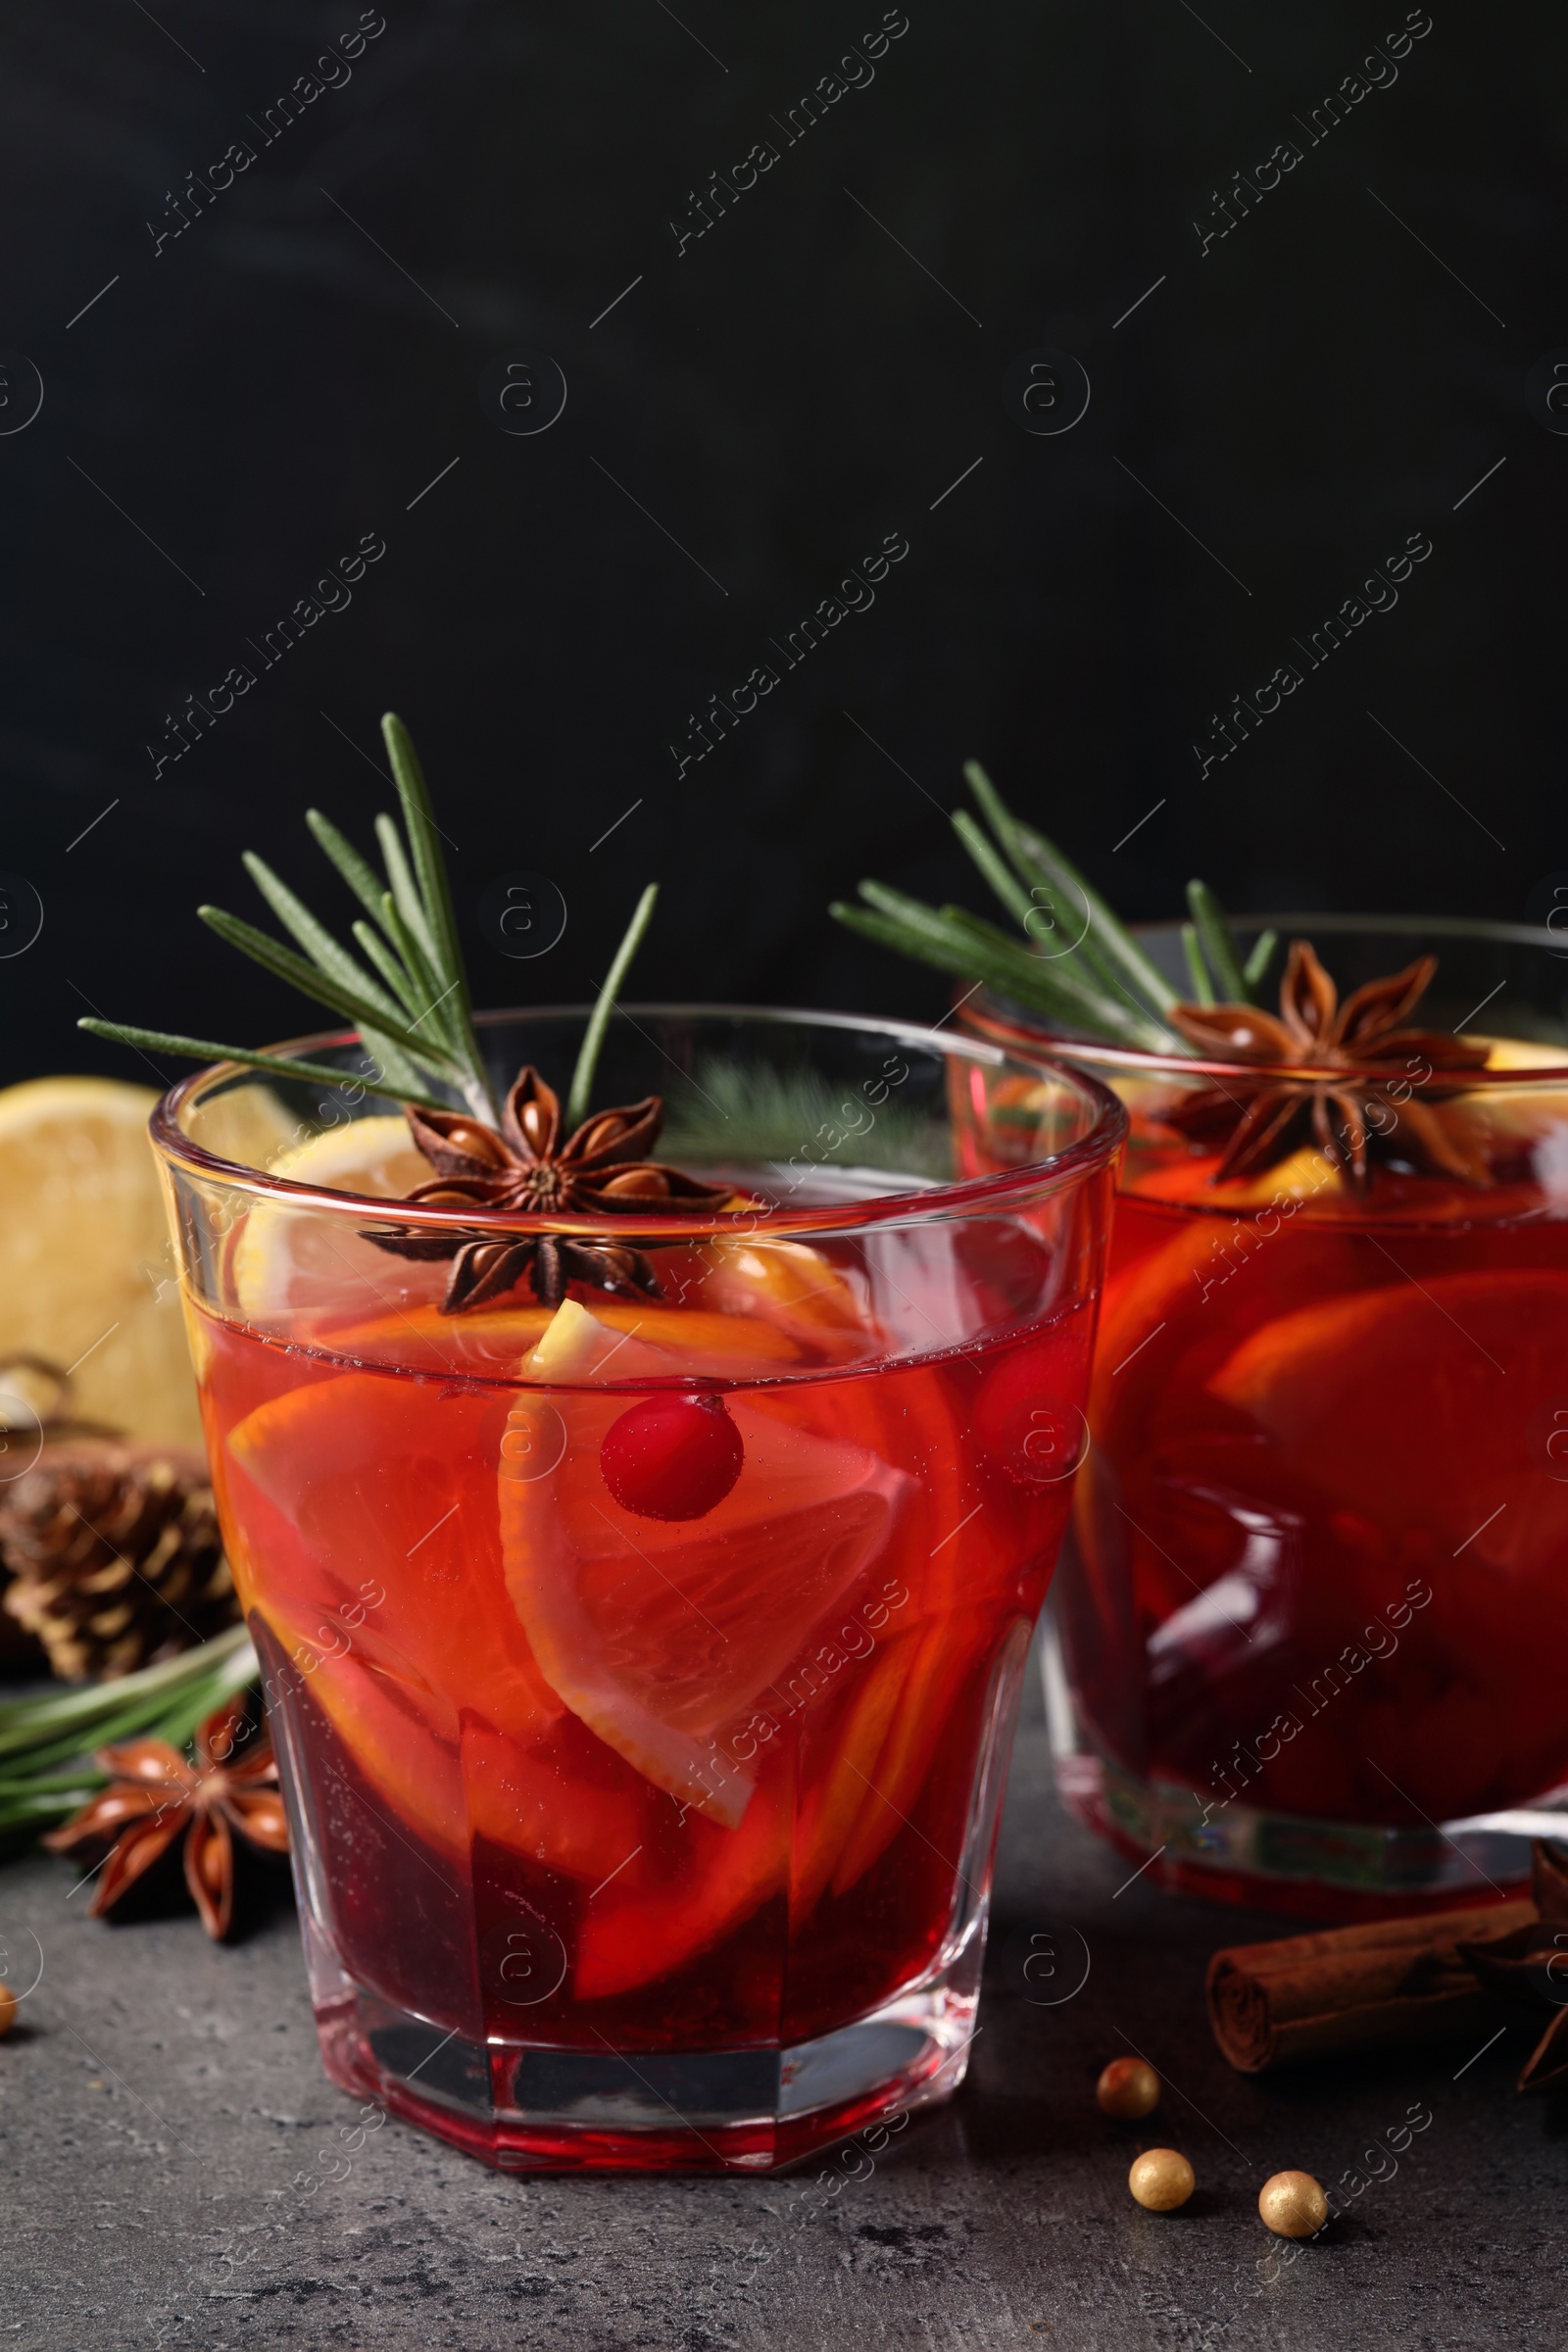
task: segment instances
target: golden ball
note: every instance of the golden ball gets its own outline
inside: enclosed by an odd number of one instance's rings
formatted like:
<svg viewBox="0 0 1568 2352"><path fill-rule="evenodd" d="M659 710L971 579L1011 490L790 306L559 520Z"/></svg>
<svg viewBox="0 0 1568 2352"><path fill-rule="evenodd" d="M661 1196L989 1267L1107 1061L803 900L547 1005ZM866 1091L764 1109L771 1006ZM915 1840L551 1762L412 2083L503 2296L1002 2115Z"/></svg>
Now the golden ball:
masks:
<svg viewBox="0 0 1568 2352"><path fill-rule="evenodd" d="M0 2037L9 2033L15 2021L19 2004L15 1995L8 1986L0 1983Z"/></svg>
<svg viewBox="0 0 1568 2352"><path fill-rule="evenodd" d="M1265 2183L1258 2197L1258 2210L1263 2221L1273 2232L1293 2239L1311 2236L1326 2224L1329 2210L1325 2193L1316 2180L1304 2172L1290 2170L1277 2173Z"/></svg>
<svg viewBox="0 0 1568 2352"><path fill-rule="evenodd" d="M1124 2121L1138 2121L1149 2115L1158 2103L1160 2092L1159 2079L1153 2068L1141 2058L1118 2057L1103 2069L1097 2083L1096 2096L1101 2109L1108 2116Z"/></svg>
<svg viewBox="0 0 1568 2352"><path fill-rule="evenodd" d="M1147 2151L1135 2160L1128 2177L1129 2188L1136 2201L1147 2209L1159 2212L1172 2211L1185 2204L1192 2194L1196 2184L1193 2169L1187 2159L1174 2149L1160 2148Z"/></svg>

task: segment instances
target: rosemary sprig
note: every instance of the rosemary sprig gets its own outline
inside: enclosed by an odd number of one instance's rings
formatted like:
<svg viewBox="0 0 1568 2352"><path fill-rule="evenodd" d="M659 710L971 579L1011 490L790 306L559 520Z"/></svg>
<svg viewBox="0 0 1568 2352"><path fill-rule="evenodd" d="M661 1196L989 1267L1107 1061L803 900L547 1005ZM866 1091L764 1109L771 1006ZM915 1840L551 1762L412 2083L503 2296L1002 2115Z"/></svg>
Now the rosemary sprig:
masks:
<svg viewBox="0 0 1568 2352"><path fill-rule="evenodd" d="M1240 955L1216 896L1207 885L1197 879L1189 882L1187 894L1191 915L1218 991L1216 1001L1231 1003L1249 1003L1250 993Z"/></svg>
<svg viewBox="0 0 1568 2352"><path fill-rule="evenodd" d="M312 836L371 919L356 918L350 930L363 961L342 944L261 857L244 852L246 871L301 954L220 907L203 905L197 913L218 935L310 999L355 1023L374 1070L352 1081L370 1093L429 1110L451 1107L430 1087L450 1088L483 1120L494 1124L499 1110L476 1035L451 893L423 771L402 719L388 712L381 728L403 812L404 830L384 812L375 821L383 870L379 872L320 810L306 811ZM343 1086L350 1074L323 1064L93 1017L80 1019L77 1027L118 1044L208 1061L227 1060L308 1082ZM574 1127L586 1116L596 1069L613 1004L651 920L659 890L646 888L604 983L584 1037L571 1084L567 1117Z"/></svg>
<svg viewBox="0 0 1568 2352"><path fill-rule="evenodd" d="M644 891L598 996L582 1044L569 1089L565 1120L565 1133L571 1134L587 1115L594 1075L615 999L650 924L659 894L657 885L649 885Z"/></svg>
<svg viewBox="0 0 1568 2352"><path fill-rule="evenodd" d="M218 906L202 906L198 914L219 936L314 1002L355 1024L374 1073L361 1081L368 1091L427 1108L448 1107L435 1089L448 1088L483 1120L495 1120L497 1104L477 1039L450 893L422 770L401 718L387 712L381 728L403 813L404 831L389 814L375 820L384 870L379 874L329 819L314 808L306 813L311 834L372 919L351 927L359 957L341 944L299 896L255 852L244 853L245 869L296 948L291 948ZM118 1043L202 1059L226 1059L310 1081L344 1084L343 1070L179 1035L88 1017L77 1026Z"/></svg>
<svg viewBox="0 0 1568 2352"><path fill-rule="evenodd" d="M142 1736L160 1737L178 1748L191 1739L199 1723L227 1697L257 1678L258 1663L247 1630L241 1625L176 1657L114 1682L0 1702L0 1837L43 1828L74 1811L107 1778L91 1759L93 1749Z"/></svg>
<svg viewBox="0 0 1568 2352"><path fill-rule="evenodd" d="M371 1094L432 1109L451 1108L433 1096L406 1090L388 1077L385 1083L373 1082L368 1075L352 1079L344 1070L263 1052L84 1016L76 1025L83 1030L112 1042L146 1051L163 1052L205 1062L229 1061L311 1083L339 1086L352 1082Z"/></svg>
<svg viewBox="0 0 1568 2352"><path fill-rule="evenodd" d="M990 834L964 809L951 819L960 843L1024 936L1022 940L956 906L932 907L873 881L859 883L860 907L837 902L830 909L836 920L879 944L993 989L1082 1035L1149 1051L1184 1054L1193 1051L1167 1019L1180 996L1105 901L1049 839L1013 816L984 769L971 760L963 770ZM1245 964L1217 898L1197 880L1188 887L1193 921L1183 926L1183 940L1196 1002L1251 1002L1278 941L1272 931L1260 935Z"/></svg>

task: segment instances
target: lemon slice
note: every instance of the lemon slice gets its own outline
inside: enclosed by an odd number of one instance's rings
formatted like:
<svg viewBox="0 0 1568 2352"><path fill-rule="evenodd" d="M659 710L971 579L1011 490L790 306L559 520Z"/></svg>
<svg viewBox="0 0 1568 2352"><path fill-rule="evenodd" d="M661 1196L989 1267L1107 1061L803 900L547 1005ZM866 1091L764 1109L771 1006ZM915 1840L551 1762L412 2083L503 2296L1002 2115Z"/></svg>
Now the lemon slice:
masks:
<svg viewBox="0 0 1568 2352"><path fill-rule="evenodd" d="M78 1417L102 1422L134 1439L201 1445L201 1429L181 1316L178 1266L169 1235L157 1163L146 1130L156 1092L101 1077L59 1077L30 1081L0 1092L0 1355L29 1354L74 1371L69 1409Z"/></svg>
<svg viewBox="0 0 1568 2352"><path fill-rule="evenodd" d="M1542 1042L1467 1035L1461 1041L1470 1045L1485 1045L1488 1050L1487 1068L1494 1070L1527 1070L1561 1067L1568 1061L1568 1047Z"/></svg>
<svg viewBox="0 0 1568 2352"><path fill-rule="evenodd" d="M262 1320L340 1304L363 1307L368 1280L374 1296L385 1290L392 1261L343 1220L328 1220L319 1212L279 1200L252 1206L236 1238L230 1267L239 1304L245 1315ZM384 1114L361 1120L315 1137L273 1159L268 1173L303 1184L380 1199L401 1198L433 1176L432 1168L413 1143L403 1118Z"/></svg>

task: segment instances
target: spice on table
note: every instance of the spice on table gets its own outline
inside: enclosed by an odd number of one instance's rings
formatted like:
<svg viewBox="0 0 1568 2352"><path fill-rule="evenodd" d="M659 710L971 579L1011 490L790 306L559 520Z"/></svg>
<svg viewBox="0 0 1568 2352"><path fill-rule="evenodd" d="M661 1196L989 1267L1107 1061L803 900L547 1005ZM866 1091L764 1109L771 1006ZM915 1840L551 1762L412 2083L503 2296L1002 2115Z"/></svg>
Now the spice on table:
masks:
<svg viewBox="0 0 1568 2352"><path fill-rule="evenodd" d="M1526 1899L1468 1909L1372 1923L1221 1950L1210 1961L1206 1984L1210 2024L1222 2054L1240 2071L1253 2074L1338 2051L1439 2039L1482 2030L1494 2011L1472 1958L1479 1939L1503 1938L1537 1921L1537 1907Z"/></svg>
<svg viewBox="0 0 1568 2352"><path fill-rule="evenodd" d="M1149 2115L1158 2103L1160 2092L1159 2079L1154 2069L1142 2058L1119 2057L1113 2060L1102 2070L1096 2086L1097 2102L1106 2115L1120 2121L1138 2121Z"/></svg>
<svg viewBox="0 0 1568 2352"><path fill-rule="evenodd" d="M1258 2211L1266 2226L1277 2234L1291 2238L1305 2238L1322 2229L1328 2218L1328 2202L1322 2187L1312 2176L1298 2170L1285 2170L1273 2176L1264 2185L1258 2197Z"/></svg>
<svg viewBox="0 0 1568 2352"><path fill-rule="evenodd" d="M15 2022L19 2004L16 1996L9 1987L0 1984L0 2038L8 2034Z"/></svg>
<svg viewBox="0 0 1568 2352"><path fill-rule="evenodd" d="M1516 2082L1520 2091L1568 2088L1568 1848L1538 1839L1533 1850L1533 1886L1537 1918L1498 1938L1464 1943L1461 1953L1485 1985L1507 2001L1526 2004L1539 2022L1543 2000L1553 2012Z"/></svg>
<svg viewBox="0 0 1568 2352"><path fill-rule="evenodd" d="M167 1741L149 1738L100 1749L97 1760L112 1782L43 1842L50 1850L69 1853L102 1844L107 1855L90 1907L93 1916L106 1916L169 1853L182 1842L185 1883L209 1935L220 1940L230 1934L234 1920L236 1836L251 1846L280 1854L288 1850L287 1828L277 1785L277 1769L267 1733L252 1726L243 1702L229 1702L209 1716L196 1732L194 1765Z"/></svg>
<svg viewBox="0 0 1568 2352"><path fill-rule="evenodd" d="M1159 2212L1173 2211L1185 2204L1193 2193L1196 2183L1193 2168L1184 2156L1172 2149L1160 2148L1147 2151L1136 2159L1129 2172L1128 2184L1134 2199L1148 2210Z"/></svg>

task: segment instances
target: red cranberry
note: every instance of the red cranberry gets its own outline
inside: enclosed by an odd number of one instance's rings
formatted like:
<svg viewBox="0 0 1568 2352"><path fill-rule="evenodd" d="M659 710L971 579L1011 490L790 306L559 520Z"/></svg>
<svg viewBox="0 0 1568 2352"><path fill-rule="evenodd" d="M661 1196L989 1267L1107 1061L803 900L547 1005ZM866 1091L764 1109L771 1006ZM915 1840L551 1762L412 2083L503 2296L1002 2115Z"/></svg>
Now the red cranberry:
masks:
<svg viewBox="0 0 1568 2352"><path fill-rule="evenodd" d="M741 1435L718 1396L668 1393L649 1398L619 1415L602 1442L601 1466L606 1485L618 1505L642 1517L680 1522L705 1516L725 1498L737 1481L745 1454Z"/></svg>

